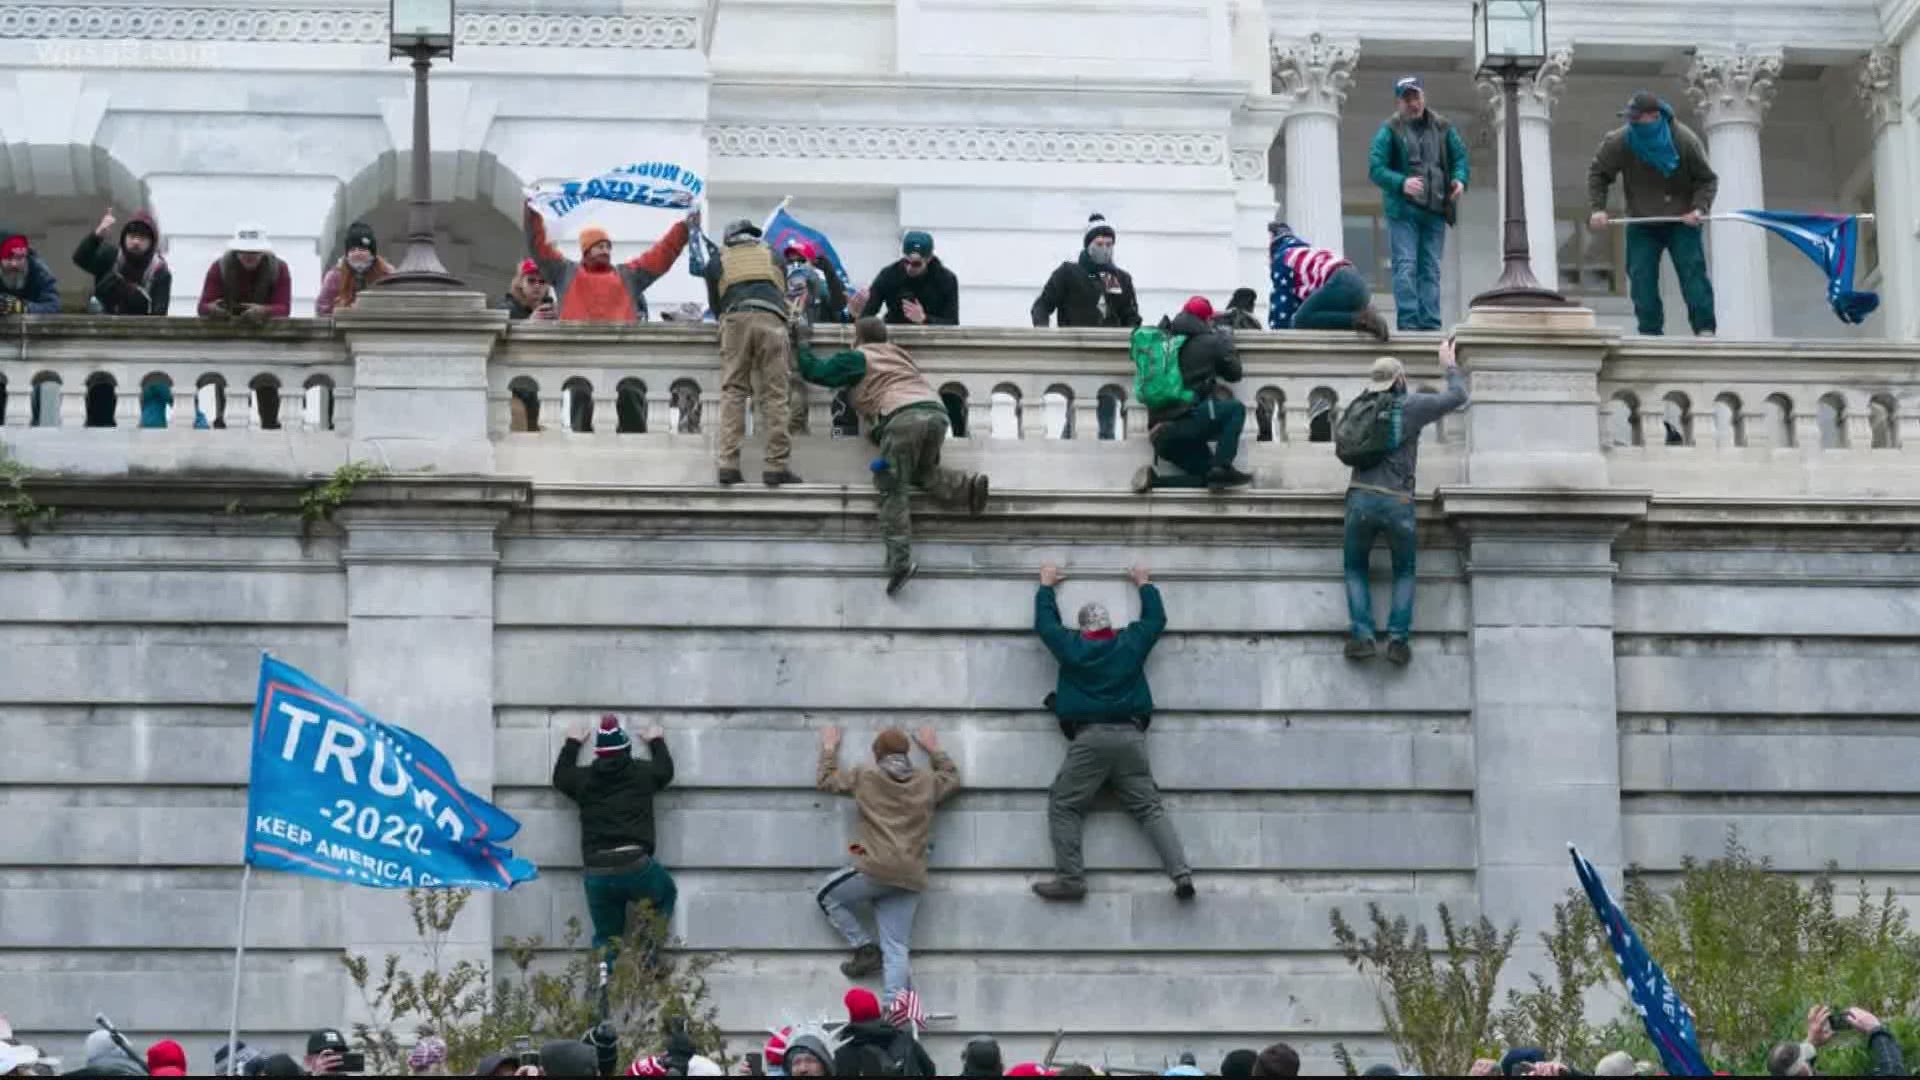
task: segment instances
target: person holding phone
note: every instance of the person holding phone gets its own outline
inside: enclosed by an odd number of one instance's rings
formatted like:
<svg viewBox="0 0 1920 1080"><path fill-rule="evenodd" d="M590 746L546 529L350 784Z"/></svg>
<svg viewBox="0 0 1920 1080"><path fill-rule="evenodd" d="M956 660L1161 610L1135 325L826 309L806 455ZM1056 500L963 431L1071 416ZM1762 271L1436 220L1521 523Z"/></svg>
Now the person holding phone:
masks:
<svg viewBox="0 0 1920 1080"><path fill-rule="evenodd" d="M365 1071L364 1054L350 1049L339 1029L319 1029L309 1035L302 1071L308 1075L358 1074Z"/></svg>
<svg viewBox="0 0 1920 1080"><path fill-rule="evenodd" d="M1875 1015L1860 1007L1814 1005L1808 1012L1806 1041L1801 1043L1783 1042L1772 1047L1767 1060L1769 1074L1776 1077L1815 1076L1817 1052L1840 1032L1855 1031L1867 1037L1870 1064L1867 1075L1875 1077L1908 1076L1899 1043Z"/></svg>

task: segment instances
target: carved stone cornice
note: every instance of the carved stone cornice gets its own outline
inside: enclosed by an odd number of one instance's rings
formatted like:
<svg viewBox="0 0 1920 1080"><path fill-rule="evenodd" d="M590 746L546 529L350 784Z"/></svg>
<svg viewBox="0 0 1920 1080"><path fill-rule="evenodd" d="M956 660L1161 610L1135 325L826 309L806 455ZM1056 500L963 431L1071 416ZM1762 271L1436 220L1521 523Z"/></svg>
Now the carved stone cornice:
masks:
<svg viewBox="0 0 1920 1080"><path fill-rule="evenodd" d="M1686 89L1708 128L1728 123L1760 125L1771 106L1783 65L1782 52L1776 51L1701 52L1685 74Z"/></svg>
<svg viewBox="0 0 1920 1080"><path fill-rule="evenodd" d="M1070 130L787 124L716 124L707 126L708 151L716 158L775 158L1169 165L1180 166L1217 166L1229 160L1227 140L1223 134L1191 131L1126 132Z"/></svg>
<svg viewBox="0 0 1920 1080"><path fill-rule="evenodd" d="M1343 107L1360 52L1358 41L1329 40L1317 32L1303 40L1275 40L1271 47L1271 60L1275 94L1287 98L1295 113L1329 113L1337 116Z"/></svg>
<svg viewBox="0 0 1920 1080"><path fill-rule="evenodd" d="M388 39L388 13L385 4L373 8L309 2L308 6L246 9L153 5L126 7L79 4L0 4L0 39L185 41L314 44L384 44ZM546 14L527 12L464 12L458 16L456 40L460 46L691 49L699 43L699 17L692 12L626 15Z"/></svg>
<svg viewBox="0 0 1920 1080"><path fill-rule="evenodd" d="M1872 127L1876 131L1888 124L1897 123L1902 119L1900 73L1897 54L1890 48L1882 46L1869 51L1857 73L1855 89Z"/></svg>

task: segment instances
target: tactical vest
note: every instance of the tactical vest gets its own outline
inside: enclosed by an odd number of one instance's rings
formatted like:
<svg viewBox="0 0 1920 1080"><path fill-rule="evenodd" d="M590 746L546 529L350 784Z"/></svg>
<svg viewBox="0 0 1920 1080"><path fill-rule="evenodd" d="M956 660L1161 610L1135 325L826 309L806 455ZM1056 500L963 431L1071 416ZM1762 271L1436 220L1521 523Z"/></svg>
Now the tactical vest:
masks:
<svg viewBox="0 0 1920 1080"><path fill-rule="evenodd" d="M729 290L739 285L754 282L764 282L784 295L786 284L784 275L775 263L771 249L761 242L723 247L720 254L721 274L718 284L718 292L723 298Z"/></svg>
<svg viewBox="0 0 1920 1080"><path fill-rule="evenodd" d="M926 403L940 404L941 399L904 351L893 343L873 343L857 347L866 361L866 372L853 393L852 402L856 411L872 420L887 416L910 405Z"/></svg>

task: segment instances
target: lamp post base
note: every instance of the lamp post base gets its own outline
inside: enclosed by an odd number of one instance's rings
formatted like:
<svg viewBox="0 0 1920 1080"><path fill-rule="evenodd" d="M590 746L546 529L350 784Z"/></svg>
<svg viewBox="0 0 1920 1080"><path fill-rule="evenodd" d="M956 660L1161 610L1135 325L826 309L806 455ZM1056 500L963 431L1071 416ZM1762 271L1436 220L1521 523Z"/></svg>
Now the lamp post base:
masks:
<svg viewBox="0 0 1920 1080"><path fill-rule="evenodd" d="M1538 287L1513 286L1509 287L1497 287L1475 296L1470 302L1469 308L1487 307L1571 307L1576 305L1563 295L1551 290Z"/></svg>

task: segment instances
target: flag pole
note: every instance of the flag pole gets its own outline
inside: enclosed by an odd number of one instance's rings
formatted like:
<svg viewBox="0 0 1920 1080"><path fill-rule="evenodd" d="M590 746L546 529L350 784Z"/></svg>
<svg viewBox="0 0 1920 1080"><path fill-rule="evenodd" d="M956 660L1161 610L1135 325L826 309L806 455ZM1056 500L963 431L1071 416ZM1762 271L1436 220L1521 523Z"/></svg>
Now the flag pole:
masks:
<svg viewBox="0 0 1920 1080"><path fill-rule="evenodd" d="M237 1035L243 965L252 864L249 860L244 864L240 889L236 955L231 999L230 1020L227 1043L227 1059L225 1075L234 1075L238 1056Z"/></svg>
<svg viewBox="0 0 1920 1080"><path fill-rule="evenodd" d="M1650 216L1634 218L1608 218L1608 227L1641 224L1678 223L1688 220L1683 216ZM1731 214L1702 215L1701 221L1748 220ZM1848 215L1837 215L1868 222L1875 221L1875 215L1870 212Z"/></svg>
<svg viewBox="0 0 1920 1080"><path fill-rule="evenodd" d="M774 219L792 203L792 195L783 198L773 211L769 214L763 225L762 232L763 238L767 231L771 229Z"/></svg>

